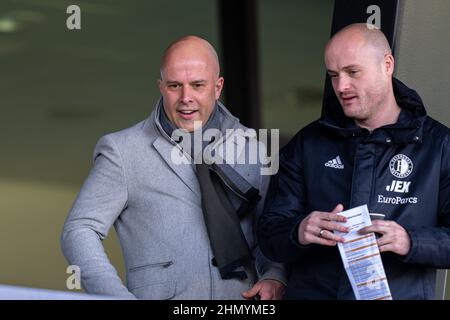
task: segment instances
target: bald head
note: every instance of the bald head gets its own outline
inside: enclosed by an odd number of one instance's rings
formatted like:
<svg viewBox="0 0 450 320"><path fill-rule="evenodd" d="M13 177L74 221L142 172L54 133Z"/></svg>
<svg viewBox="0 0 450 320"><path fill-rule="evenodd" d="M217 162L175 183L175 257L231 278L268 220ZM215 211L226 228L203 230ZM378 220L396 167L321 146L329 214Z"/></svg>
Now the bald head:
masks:
<svg viewBox="0 0 450 320"><path fill-rule="evenodd" d="M173 63L181 59L197 59L207 64L208 69L212 70L218 79L220 73L220 69L218 56L216 51L212 45L206 40L196 36L185 36L171 43L164 52L161 60L160 69L161 77L163 77L163 73L167 65Z"/></svg>
<svg viewBox="0 0 450 320"><path fill-rule="evenodd" d="M333 88L346 116L355 120L356 124L369 130L395 122L400 110L394 96L392 84L392 77L394 70L394 59L387 39L379 29L370 28L364 23L350 25L341 30L332 37L325 48L325 64L332 83Z"/></svg>
<svg viewBox="0 0 450 320"><path fill-rule="evenodd" d="M381 60L386 54L391 55L392 53L390 46L383 32L372 25L370 29L367 23L356 23L345 27L335 34L328 42L325 49L325 54L329 50L337 46L341 47L345 45L352 46L360 46L371 50L372 53Z"/></svg>
<svg viewBox="0 0 450 320"><path fill-rule="evenodd" d="M194 131L196 127L195 123L200 121L202 125L206 124L214 109L217 101L220 97L224 82L223 77L220 77L220 71L217 53L209 42L201 38L194 36L186 36L175 41L166 49L163 55L160 68L161 78L158 82L160 90L163 100L164 110L168 118L176 127L190 132Z"/></svg>

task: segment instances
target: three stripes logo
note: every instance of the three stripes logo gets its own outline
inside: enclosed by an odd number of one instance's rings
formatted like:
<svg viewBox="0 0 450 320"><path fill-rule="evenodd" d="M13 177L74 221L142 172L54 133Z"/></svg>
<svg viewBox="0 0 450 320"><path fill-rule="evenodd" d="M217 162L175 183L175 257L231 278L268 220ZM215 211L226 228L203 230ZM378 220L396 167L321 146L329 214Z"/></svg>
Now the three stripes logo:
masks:
<svg viewBox="0 0 450 320"><path fill-rule="evenodd" d="M325 167L330 167L332 168L341 170L344 169L344 166L340 158L340 156L337 156L337 157L325 163Z"/></svg>

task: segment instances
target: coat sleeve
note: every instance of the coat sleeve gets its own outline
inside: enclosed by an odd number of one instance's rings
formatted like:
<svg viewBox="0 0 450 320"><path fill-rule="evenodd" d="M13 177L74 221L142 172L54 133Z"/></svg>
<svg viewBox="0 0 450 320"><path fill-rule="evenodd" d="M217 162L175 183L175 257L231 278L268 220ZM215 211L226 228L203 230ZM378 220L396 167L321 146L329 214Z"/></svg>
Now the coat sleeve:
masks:
<svg viewBox="0 0 450 320"><path fill-rule="evenodd" d="M306 254L311 254L320 246L316 245L303 246L298 241L298 226L308 213L306 207L306 200L307 198L303 172L302 159L302 144L301 133L299 133L280 151L279 166L279 170L277 174L272 177L268 193L266 199L263 213L260 219L258 229L258 239L262 252L270 259L278 262L287 263L295 261L299 259Z"/></svg>
<svg viewBox="0 0 450 320"><path fill-rule="evenodd" d="M408 227L407 231L410 236L411 242L411 247L409 253L403 260L405 262L425 265L436 268L445 269L450 268L450 142L448 134L446 139L443 145L443 149L441 161L441 167L439 187L438 206L438 227L422 227L412 228Z"/></svg>
<svg viewBox="0 0 450 320"><path fill-rule="evenodd" d="M112 225L127 205L127 186L120 155L111 137L107 135L100 139L96 146L94 153L94 164L66 219L61 237L61 243L63 254L71 265L80 266L82 287L89 293L114 296L131 299L136 299L124 285L118 275L116 270L107 257L102 242L106 237Z"/></svg>
<svg viewBox="0 0 450 320"><path fill-rule="evenodd" d="M260 246L257 244L253 252L255 259L256 270L257 270L259 280L266 280L270 279L277 280L281 282L287 286L287 269L283 264L269 260L261 251ZM257 228L257 224L262 213L264 204L264 200L266 196L270 180L270 176L265 175L261 175L261 187L260 187L262 198L256 209L255 224L254 228L255 232L255 239L257 239L256 232Z"/></svg>

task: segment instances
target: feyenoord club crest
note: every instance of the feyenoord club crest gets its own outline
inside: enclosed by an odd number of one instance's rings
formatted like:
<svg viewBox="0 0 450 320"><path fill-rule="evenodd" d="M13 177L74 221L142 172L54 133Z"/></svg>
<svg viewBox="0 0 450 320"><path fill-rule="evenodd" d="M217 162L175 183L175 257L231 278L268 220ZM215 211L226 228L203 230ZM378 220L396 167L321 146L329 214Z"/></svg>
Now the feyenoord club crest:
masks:
<svg viewBox="0 0 450 320"><path fill-rule="evenodd" d="M410 175L413 169L413 164L411 160L407 156L402 154L398 154L392 158L389 165L390 169L390 171L395 177L400 178L404 178Z"/></svg>

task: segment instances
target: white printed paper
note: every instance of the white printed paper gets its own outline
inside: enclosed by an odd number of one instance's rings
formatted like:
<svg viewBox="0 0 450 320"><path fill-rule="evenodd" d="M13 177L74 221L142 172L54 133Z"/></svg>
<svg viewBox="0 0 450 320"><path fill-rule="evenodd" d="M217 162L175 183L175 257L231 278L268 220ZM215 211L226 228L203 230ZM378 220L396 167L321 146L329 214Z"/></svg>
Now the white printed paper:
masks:
<svg viewBox="0 0 450 320"><path fill-rule="evenodd" d="M372 224L368 211L367 205L365 205L338 213L348 219L343 225L349 228L349 233L342 233L335 230L335 234L344 238L345 243L337 243L345 269L348 276L354 293L357 300L392 300L392 298L374 233L363 235L358 234L359 230Z"/></svg>

